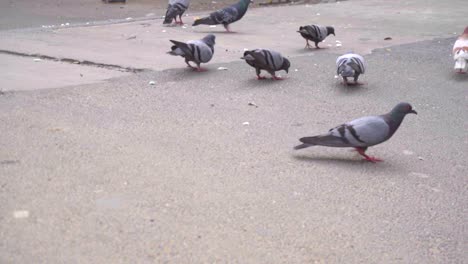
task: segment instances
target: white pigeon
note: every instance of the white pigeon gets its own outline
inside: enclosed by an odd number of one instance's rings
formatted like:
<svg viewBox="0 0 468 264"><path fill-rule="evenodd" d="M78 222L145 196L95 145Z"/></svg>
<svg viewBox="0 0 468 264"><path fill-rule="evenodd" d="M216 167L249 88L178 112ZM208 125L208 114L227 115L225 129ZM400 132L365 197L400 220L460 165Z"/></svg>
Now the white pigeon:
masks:
<svg viewBox="0 0 468 264"><path fill-rule="evenodd" d="M454 69L459 73L466 73L468 70L468 27L466 27L462 35L458 38L453 47L453 52L455 63Z"/></svg>

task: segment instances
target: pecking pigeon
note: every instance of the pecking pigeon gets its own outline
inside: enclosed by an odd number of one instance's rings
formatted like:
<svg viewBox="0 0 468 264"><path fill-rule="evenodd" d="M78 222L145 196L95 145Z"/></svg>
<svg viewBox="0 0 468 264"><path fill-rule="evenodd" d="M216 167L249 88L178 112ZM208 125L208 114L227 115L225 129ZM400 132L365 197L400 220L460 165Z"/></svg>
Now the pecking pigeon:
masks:
<svg viewBox="0 0 468 264"><path fill-rule="evenodd" d="M333 34L335 37L335 32L333 27L328 26L312 25L308 25L304 26L301 26L297 32L301 34L302 37L306 39L306 44L305 48L310 48L309 41L310 40L314 42L315 42L315 47L319 49L318 43L323 41L328 35Z"/></svg>
<svg viewBox="0 0 468 264"><path fill-rule="evenodd" d="M163 23L164 24L171 24L173 19L176 22L174 23L183 25L182 19L181 18L184 13L188 8L190 4L190 0L169 0L168 8L167 9ZM177 21L177 17L178 16L180 21Z"/></svg>
<svg viewBox="0 0 468 264"><path fill-rule="evenodd" d="M202 71L199 64L209 62L212 58L214 53L215 35L209 34L200 40L191 40L186 43L173 40L169 40L174 44L171 48L171 51L166 53L176 56L181 56L185 58L185 61L188 66L189 67L198 71ZM197 66L196 68L190 65L189 61L195 62Z"/></svg>
<svg viewBox="0 0 468 264"><path fill-rule="evenodd" d="M229 28L229 24L233 23L241 19L245 14L248 8L249 4L254 2L251 0L241 0L235 4L225 8L219 10L212 13L207 17L195 20L192 26L196 26L201 24L210 25L223 24L224 28L229 32L231 32Z"/></svg>
<svg viewBox="0 0 468 264"><path fill-rule="evenodd" d="M458 38L453 47L453 53L455 62L455 66L454 69L459 73L466 73L468 70L468 27L466 27L462 35Z"/></svg>
<svg viewBox="0 0 468 264"><path fill-rule="evenodd" d="M275 71L285 70L287 74L290 66L290 61L282 56L281 54L275 51L264 49L256 49L244 52L244 56L240 59L244 59L248 64L256 69L257 79L266 79L266 77L260 76L261 70L265 70L272 75L273 79L277 80L281 80L282 78L275 75Z"/></svg>
<svg viewBox="0 0 468 264"><path fill-rule="evenodd" d="M357 54L352 53L348 53L337 58L336 62L337 68L337 74L342 76L345 85L348 85L347 77L354 77L354 83L359 85L358 80L360 74L364 74L366 68L365 61L363 57Z"/></svg>
<svg viewBox="0 0 468 264"><path fill-rule="evenodd" d="M311 137L304 137L298 140L304 143L293 148L297 150L316 145L332 147L354 147L367 161L374 162L381 161L381 160L364 154L368 147L382 143L391 138L398 128L406 115L410 113L417 114L410 104L406 103L399 103L388 113L383 115L362 117L346 123L329 130L329 133Z"/></svg>

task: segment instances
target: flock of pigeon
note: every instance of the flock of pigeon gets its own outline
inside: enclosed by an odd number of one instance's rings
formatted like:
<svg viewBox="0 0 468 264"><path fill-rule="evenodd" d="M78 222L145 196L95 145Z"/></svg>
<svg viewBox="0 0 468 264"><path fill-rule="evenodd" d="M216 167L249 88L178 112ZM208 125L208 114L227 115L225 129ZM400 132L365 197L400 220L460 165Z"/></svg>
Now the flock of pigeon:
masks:
<svg viewBox="0 0 468 264"><path fill-rule="evenodd" d="M377 116L368 116L359 118L330 129L326 134L310 137L304 137L299 139L302 144L295 147L296 150L312 146L345 147L352 147L368 161L373 162L381 161L380 159L366 155L367 148L384 142L391 138L398 128L407 114L418 114L409 103L398 103L389 113ZM184 57L187 65L197 71L203 71L199 64L209 62L214 55L215 35L209 34L202 39L184 42L169 40L174 44L168 54ZM288 72L291 64L289 60L276 51L265 49L246 50L241 59L256 70L257 79L266 79L260 75L262 70L266 71L276 80L282 79L274 73L281 70ZM245 15L251 0L240 0L238 3L211 13L209 16L195 20L193 26L202 25L213 25L222 24L227 31L231 33L229 25L239 20ZM341 76L345 85L349 84L347 78L353 78L356 85L360 74L364 74L366 67L364 58L357 54L349 53L336 58L337 74ZM315 43L315 48L321 48L317 45L331 34L335 35L334 27L315 25L306 25L299 28L298 32L306 41L306 48L311 48L309 40ZM468 49L468 26L454 47L454 58L456 62L455 69L461 73L467 71ZM163 24L171 24L173 20L178 24L182 24L182 16L189 6L189 0L170 0ZM196 67L192 66L190 62L196 63Z"/></svg>

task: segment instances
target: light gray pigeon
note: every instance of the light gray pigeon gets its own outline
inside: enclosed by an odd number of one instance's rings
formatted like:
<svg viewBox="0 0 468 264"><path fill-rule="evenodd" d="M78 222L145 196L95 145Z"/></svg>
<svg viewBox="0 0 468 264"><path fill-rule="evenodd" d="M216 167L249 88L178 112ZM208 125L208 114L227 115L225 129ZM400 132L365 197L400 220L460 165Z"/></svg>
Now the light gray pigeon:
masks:
<svg viewBox="0 0 468 264"><path fill-rule="evenodd" d="M299 145L294 148L297 150L316 145L332 147L353 147L368 161L373 162L382 161L379 159L366 155L365 152L368 147L376 145L386 141L391 138L398 128L406 115L410 113L417 114L416 112L409 103L399 103L388 113L383 115L362 117L346 123L329 130L329 133L311 137L304 137L299 139L303 144Z"/></svg>
<svg viewBox="0 0 468 264"><path fill-rule="evenodd" d="M169 0L168 8L167 9L163 23L164 24L171 24L173 19L176 22L174 23L183 25L182 19L181 18L184 13L188 8L190 4L190 0ZM179 17L180 22L176 20L177 16Z"/></svg>
<svg viewBox="0 0 468 264"><path fill-rule="evenodd" d="M335 37L335 32L333 27L328 26L312 25L307 25L305 26L301 26L297 32L301 34L302 37L306 39L306 44L305 48L310 48L309 40L315 42L315 45L318 50L319 48L318 43L322 42L328 35L333 34Z"/></svg>
<svg viewBox="0 0 468 264"><path fill-rule="evenodd" d="M358 79L360 74L364 74L366 69L365 61L363 57L357 54L352 53L348 53L337 58L336 62L337 68L337 74L342 76L344 84L348 85L347 77L353 77L355 85L359 85Z"/></svg>
<svg viewBox="0 0 468 264"><path fill-rule="evenodd" d="M225 8L219 10L212 13L207 17L195 20L192 26L196 26L201 24L210 25L222 24L227 31L231 32L229 28L229 24L233 23L241 19L245 14L248 8L249 4L254 2L251 0L241 0L235 4Z"/></svg>
<svg viewBox="0 0 468 264"><path fill-rule="evenodd" d="M215 38L216 38L214 34L209 34L200 40L191 40L186 43L173 40L169 40L174 44L171 48L171 51L166 53L176 56L181 56L185 58L185 61L188 66L189 67L198 71L204 71L200 68L200 64L209 62L212 58L214 53ZM194 62L197 66L196 68L190 65L190 61Z"/></svg>
<svg viewBox="0 0 468 264"><path fill-rule="evenodd" d="M284 70L288 73L290 65L290 61L282 56L279 52L274 51L266 49L255 49L253 50L249 50L244 52L244 56L240 59L244 59L248 64L256 69L257 79L266 79L266 77L260 76L261 70L265 70L272 75L272 78L276 80L281 80L282 78L275 75L276 71Z"/></svg>

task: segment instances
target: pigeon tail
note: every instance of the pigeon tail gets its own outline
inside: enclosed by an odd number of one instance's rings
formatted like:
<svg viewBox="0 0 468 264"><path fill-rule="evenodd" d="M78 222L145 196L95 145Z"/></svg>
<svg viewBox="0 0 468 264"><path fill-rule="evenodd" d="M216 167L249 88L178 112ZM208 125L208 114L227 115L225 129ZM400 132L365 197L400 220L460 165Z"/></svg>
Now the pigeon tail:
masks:
<svg viewBox="0 0 468 264"><path fill-rule="evenodd" d="M210 16L207 17L195 20L193 24L192 25L192 26L196 26L201 24L208 25L212 25L216 24L212 19Z"/></svg>
<svg viewBox="0 0 468 264"><path fill-rule="evenodd" d="M348 143L347 145L341 138L331 135L325 135L321 136L305 137L298 139L303 143L309 145L316 145L332 147L350 147Z"/></svg>
<svg viewBox="0 0 468 264"><path fill-rule="evenodd" d="M305 144L301 144L296 146L295 145L294 150L298 150L313 146L315 145Z"/></svg>

